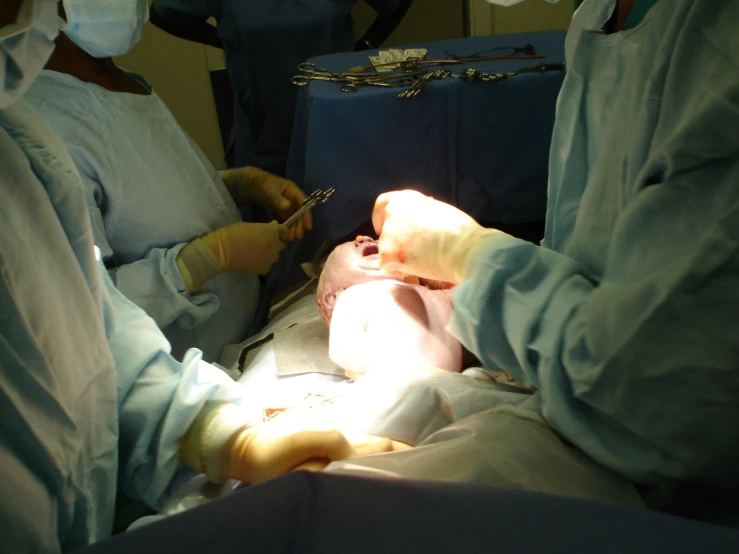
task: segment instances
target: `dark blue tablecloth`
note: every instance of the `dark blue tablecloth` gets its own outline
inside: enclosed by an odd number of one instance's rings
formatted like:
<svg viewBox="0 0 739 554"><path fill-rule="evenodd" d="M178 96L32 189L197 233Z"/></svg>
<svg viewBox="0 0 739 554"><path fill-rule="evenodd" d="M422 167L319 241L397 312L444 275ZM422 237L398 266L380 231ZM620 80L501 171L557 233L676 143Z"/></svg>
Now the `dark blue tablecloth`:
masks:
<svg viewBox="0 0 739 554"><path fill-rule="evenodd" d="M599 554L736 554L739 550L739 532L640 509L515 490L459 484L376 480L300 472L234 493L184 513L121 535L76 552L80 554L128 554L141 552L191 554L282 553L353 553L485 553L508 554L528 553Z"/></svg>
<svg viewBox="0 0 739 554"><path fill-rule="evenodd" d="M374 201L379 193L409 186L452 203L484 222L519 223L543 220L545 212L548 156L556 100L564 75L559 72L529 74L494 83L467 83L451 78L436 82L413 99L397 100L398 89L367 87L356 93L341 93L336 83L316 81L300 92L287 174L308 192L317 188L337 187L337 192L329 204L315 209L315 226L310 241L336 240L348 234L369 218ZM418 45L428 49L428 58L446 58L445 50L459 55L470 54L494 47L534 45L538 54L546 55L547 64L564 61L564 31L499 36L479 37ZM328 55L309 60L321 68L342 72L358 65L367 65L369 52ZM538 60L507 60L472 64L478 70L489 73L511 71L538 64ZM448 66L456 75L466 66Z"/></svg>

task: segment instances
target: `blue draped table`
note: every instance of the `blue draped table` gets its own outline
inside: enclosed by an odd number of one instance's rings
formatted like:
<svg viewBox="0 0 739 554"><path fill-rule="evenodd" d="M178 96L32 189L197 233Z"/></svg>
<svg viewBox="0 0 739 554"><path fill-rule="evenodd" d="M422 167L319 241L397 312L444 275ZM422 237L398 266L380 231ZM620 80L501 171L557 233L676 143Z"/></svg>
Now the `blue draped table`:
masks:
<svg viewBox="0 0 739 554"><path fill-rule="evenodd" d="M337 240L352 232L370 217L373 204L379 193L400 188L414 188L455 205L482 222L523 223L543 220L545 215L548 157L556 100L564 76L563 72L529 73L498 82L465 82L451 77L432 84L413 99L397 100L398 88L366 87L355 93L341 93L337 82L314 81L300 92L287 174L308 192L318 188L337 187L337 192L329 203L314 210L315 228L308 241ZM445 50L460 56L498 47L534 45L537 54L546 55L544 60L502 60L447 67L457 75L468 66L487 73L515 71L535 64L564 62L564 32L544 32L498 36L478 37L416 45L428 49L427 58L449 58ZM368 65L371 51L321 56L308 61L329 71L345 71L358 65ZM504 50L484 55L498 55L510 53Z"/></svg>
<svg viewBox="0 0 739 554"><path fill-rule="evenodd" d="M342 93L338 82L315 81L300 90L286 175L309 193L317 188L335 187L337 191L329 203L313 209L314 229L301 241L290 244L263 283L263 299L252 331L257 332L266 320L266 312L271 296L305 279L298 264L311 260L322 242L343 240L367 224L377 195L394 189L413 188L458 206L484 224L496 225L516 236L537 242L542 236L525 237L506 225L535 223L534 235L543 227L547 194L548 158L556 101L564 76L561 71L523 74L503 81L467 83L451 77L431 84L416 97L398 101L396 88L366 87L354 93ZM469 55L493 48L533 46L545 59L503 60L447 66L457 76L468 66L486 73L508 72L545 63L563 63L565 33L557 31L471 38L407 46L427 48L427 58L449 58L445 51L458 55ZM343 71L370 63L368 57L377 51L325 55L308 60L322 70ZM511 50L499 50L484 55L507 55Z"/></svg>

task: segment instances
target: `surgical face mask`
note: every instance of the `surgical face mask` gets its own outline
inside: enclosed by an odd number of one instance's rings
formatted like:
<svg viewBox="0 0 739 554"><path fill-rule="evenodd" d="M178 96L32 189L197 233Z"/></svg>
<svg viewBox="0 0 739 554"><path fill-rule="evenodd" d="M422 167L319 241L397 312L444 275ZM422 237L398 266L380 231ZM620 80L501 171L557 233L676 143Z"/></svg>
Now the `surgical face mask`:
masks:
<svg viewBox="0 0 739 554"><path fill-rule="evenodd" d="M518 4L525 0L486 0L488 3L500 6L504 6L506 7ZM560 0L546 0L547 2L552 3L558 3Z"/></svg>
<svg viewBox="0 0 739 554"><path fill-rule="evenodd" d="M72 42L94 57L104 58L122 55L131 50L141 38L144 24L149 20L149 12L146 0L62 0L66 15L66 23L62 23L62 29Z"/></svg>
<svg viewBox="0 0 739 554"><path fill-rule="evenodd" d="M0 109L8 107L29 88L43 68L54 49L54 40L58 33L57 0L24 0L21 6L15 23L0 29Z"/></svg>

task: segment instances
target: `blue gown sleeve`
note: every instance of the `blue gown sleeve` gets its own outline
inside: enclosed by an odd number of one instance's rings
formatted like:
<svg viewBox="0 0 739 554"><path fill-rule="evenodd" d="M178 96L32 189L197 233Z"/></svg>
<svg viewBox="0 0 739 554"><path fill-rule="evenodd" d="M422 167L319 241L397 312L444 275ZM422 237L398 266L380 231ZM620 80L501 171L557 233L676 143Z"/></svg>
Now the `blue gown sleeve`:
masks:
<svg viewBox="0 0 739 554"><path fill-rule="evenodd" d="M739 139L728 135L722 151L682 163L673 159L667 180L641 190L618 219L607 253L607 262L602 279L595 283L573 259L548 249L512 238L490 239L475 252L465 281L452 293L455 310L450 330L489 367L497 367L538 388L544 417L561 434L597 460L637 482L653 483L670 477L726 486L739 484L739 335L737 331L739 294Z"/></svg>
<svg viewBox="0 0 739 554"><path fill-rule="evenodd" d="M220 370L203 361L199 350L190 349L179 363L169 354L171 347L152 319L129 300L112 284L100 262L103 285L102 295L105 327L108 343L116 366L119 420L120 485L125 494L131 498L142 500L155 509L159 507L176 472L183 467L178 462L179 442L207 401L230 402L243 407L243 388Z"/></svg>
<svg viewBox="0 0 739 554"><path fill-rule="evenodd" d="M116 286L123 294L146 312L162 329L174 323L183 328L194 328L209 320L220 306L220 300L217 294L208 291L188 292L185 286L176 263L176 258L180 251L187 243L181 243L170 248L151 248L142 259L133 262L119 265L109 270L110 276ZM87 193L87 202L95 243L100 249L104 260L111 259L114 253L108 242L104 220L100 206L104 204L104 190L101 184L85 170L85 164L76 159L77 165Z"/></svg>

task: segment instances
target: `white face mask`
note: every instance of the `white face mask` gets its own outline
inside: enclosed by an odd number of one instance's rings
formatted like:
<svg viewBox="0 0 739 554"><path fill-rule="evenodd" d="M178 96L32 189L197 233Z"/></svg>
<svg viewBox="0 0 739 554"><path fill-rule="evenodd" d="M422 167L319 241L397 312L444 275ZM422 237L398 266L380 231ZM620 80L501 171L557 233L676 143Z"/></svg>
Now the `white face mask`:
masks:
<svg viewBox="0 0 739 554"><path fill-rule="evenodd" d="M506 6L506 7L518 4L525 0L486 0L488 3L501 6ZM547 2L552 3L558 3L560 0L546 0Z"/></svg>
<svg viewBox="0 0 739 554"><path fill-rule="evenodd" d="M131 50L141 38L144 24L149 20L149 10L146 0L62 0L66 14L66 21L61 28L71 41L91 55L98 58L104 58L122 55Z"/></svg>
<svg viewBox="0 0 739 554"><path fill-rule="evenodd" d="M54 40L58 33L57 0L24 0L21 5L16 22L0 29L0 109L7 107L26 92L43 68L54 49Z"/></svg>

